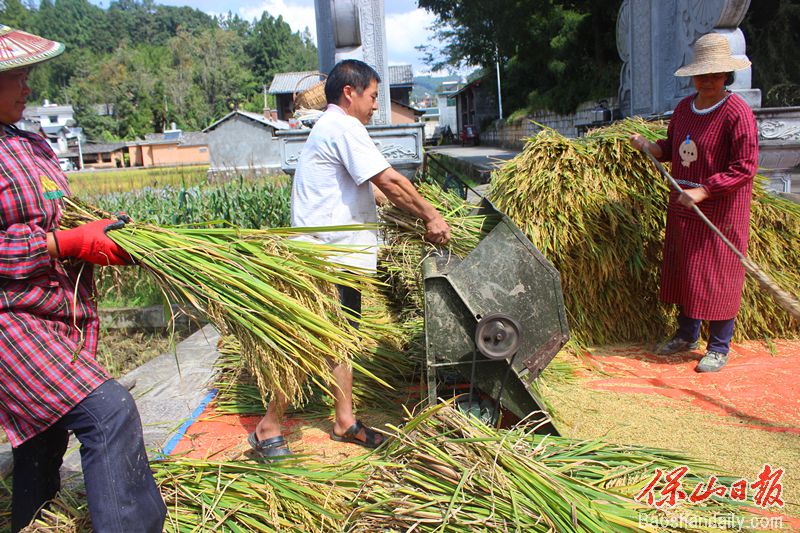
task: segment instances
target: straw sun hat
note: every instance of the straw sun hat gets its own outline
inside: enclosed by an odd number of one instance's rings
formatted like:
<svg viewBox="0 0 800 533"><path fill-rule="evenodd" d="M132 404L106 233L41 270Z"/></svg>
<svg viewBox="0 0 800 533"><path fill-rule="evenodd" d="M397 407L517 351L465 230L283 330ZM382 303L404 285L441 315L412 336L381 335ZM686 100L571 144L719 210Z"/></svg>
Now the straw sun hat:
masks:
<svg viewBox="0 0 800 533"><path fill-rule="evenodd" d="M706 74L731 72L749 67L752 63L746 59L738 59L733 57L728 40L722 35L715 33L709 33L698 38L693 45L694 58L692 62L680 68L675 72L675 76L686 77Z"/></svg>
<svg viewBox="0 0 800 533"><path fill-rule="evenodd" d="M56 57L64 51L64 44L53 41L0 24L0 72L30 66Z"/></svg>

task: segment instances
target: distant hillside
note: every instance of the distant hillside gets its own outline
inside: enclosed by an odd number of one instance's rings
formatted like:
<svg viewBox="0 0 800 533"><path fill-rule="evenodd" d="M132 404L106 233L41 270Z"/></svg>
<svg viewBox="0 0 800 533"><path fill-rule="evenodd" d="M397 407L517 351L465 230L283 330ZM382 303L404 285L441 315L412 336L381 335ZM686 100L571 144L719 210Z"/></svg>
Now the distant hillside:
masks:
<svg viewBox="0 0 800 533"><path fill-rule="evenodd" d="M429 76L414 76L413 81L414 85L411 96L412 100L416 100L422 98L426 92L432 95L436 93L442 83L446 81L459 81L460 76L456 75L446 76Z"/></svg>

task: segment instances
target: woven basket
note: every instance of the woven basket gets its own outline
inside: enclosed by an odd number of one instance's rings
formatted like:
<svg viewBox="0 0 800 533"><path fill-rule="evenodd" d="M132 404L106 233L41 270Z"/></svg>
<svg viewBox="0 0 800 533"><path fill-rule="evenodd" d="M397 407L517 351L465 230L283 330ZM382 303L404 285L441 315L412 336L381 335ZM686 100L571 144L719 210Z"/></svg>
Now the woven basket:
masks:
<svg viewBox="0 0 800 533"><path fill-rule="evenodd" d="M305 76L297 81L296 88L300 86L302 81L310 77L317 77L322 79L319 82L307 89L301 92L295 92L293 96L294 108L314 109L321 110L325 109L327 103L324 89L327 76L321 73L314 73Z"/></svg>

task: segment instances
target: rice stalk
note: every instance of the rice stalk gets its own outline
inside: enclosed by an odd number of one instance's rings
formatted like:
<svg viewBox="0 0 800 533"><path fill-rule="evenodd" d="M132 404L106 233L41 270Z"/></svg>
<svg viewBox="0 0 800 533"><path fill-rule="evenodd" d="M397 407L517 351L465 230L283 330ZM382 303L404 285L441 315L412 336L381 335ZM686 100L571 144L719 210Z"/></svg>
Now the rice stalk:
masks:
<svg viewBox="0 0 800 533"><path fill-rule="evenodd" d="M380 216L384 224L384 236L385 246L381 249L380 264L387 284L391 289L390 297L396 302L398 309L411 316L420 316L423 308L422 261L429 255L439 253L444 249L459 257L464 257L477 246L488 225L487 216L471 214L476 206L469 204L454 193L445 191L435 183L421 183L418 188L419 193L441 213L451 230L451 240L444 248L424 240L426 229L424 222L416 217L393 206L388 206L381 209Z"/></svg>
<svg viewBox="0 0 800 533"><path fill-rule="evenodd" d="M495 205L512 219L560 273L572 338L585 345L654 340L673 331L675 310L658 302L664 231L669 188L656 168L639 152L629 145L628 138L632 133L641 133L651 140L665 137L664 125L633 118L591 132L584 138L568 139L552 130L544 130L528 140L523 151L493 174L490 197ZM749 257L791 294L800 286L800 206L767 193L757 178L753 195ZM736 330L736 340L799 336L800 325L759 289L756 282L747 278Z"/></svg>
<svg viewBox="0 0 800 533"><path fill-rule="evenodd" d="M348 364L359 343L359 334L348 322L339 305L337 292L333 284L369 288L374 285L369 275L337 269L330 261L343 249L288 239L294 230L243 230L234 227L208 228L162 227L134 222L108 234L137 261L139 266L154 278L171 301L185 302L217 326L222 335L234 335L241 344L244 363L256 380L262 394L272 391L283 393L291 404L300 405L307 397L306 378L310 376L315 384L330 394L329 386L333 381L330 364ZM71 202L62 222L68 226L107 215Z"/></svg>
<svg viewBox="0 0 800 533"><path fill-rule="evenodd" d="M153 463L154 474L168 509L165 530L184 533L210 531L238 532L243 531L341 531L341 522L350 510L349 504L363 479L363 472L290 460L276 463L228 462L211 462L192 460L176 460Z"/></svg>
<svg viewBox="0 0 800 533"><path fill-rule="evenodd" d="M360 348L353 354L354 372L353 397L355 409L384 408L389 404L399 403L406 393L407 386L419 372L422 362L422 346L412 344L415 337L421 333L421 322L399 323L388 313L384 299L370 297L365 301L364 318L361 323L363 336ZM215 410L220 413L233 414L262 414L270 397L261 393L248 370L241 365L241 345L235 337L223 336L217 345L221 355L216 364L219 371L215 386L218 390L215 400ZM311 390L308 403L301 409L289 409L289 414L296 418L316 418L330 416L333 412L333 401L318 386Z"/></svg>
<svg viewBox="0 0 800 533"><path fill-rule="evenodd" d="M659 513L632 499L650 478L656 468L671 469L684 464L692 468L692 475L684 481L690 484L705 480L714 468L665 450L610 445L600 441L580 442L531 434L533 429L521 427L511 430L493 429L443 403L415 415L401 428L393 427L394 438L371 463L372 470L358 496L347 526L353 531L466 531L476 529L486 531L640 531L639 513ZM707 500L704 505L683 506L668 512L694 516L706 516L717 511L739 512L738 508L716 500Z"/></svg>

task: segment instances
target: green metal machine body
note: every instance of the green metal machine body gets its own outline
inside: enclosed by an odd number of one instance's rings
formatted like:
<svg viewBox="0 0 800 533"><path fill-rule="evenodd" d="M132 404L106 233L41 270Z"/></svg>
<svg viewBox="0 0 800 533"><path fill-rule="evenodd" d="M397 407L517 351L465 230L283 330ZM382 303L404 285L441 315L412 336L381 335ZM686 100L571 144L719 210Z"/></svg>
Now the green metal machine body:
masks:
<svg viewBox="0 0 800 533"><path fill-rule="evenodd" d="M559 273L545 258L509 218L484 199L475 214L486 215L488 230L475 249L462 259L447 255L430 255L423 262L426 357L429 402L436 403L440 384L456 375L498 402L521 419L544 410L531 391L531 385L568 339L568 330Z"/></svg>

